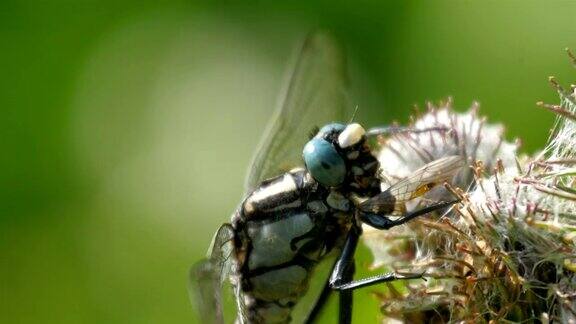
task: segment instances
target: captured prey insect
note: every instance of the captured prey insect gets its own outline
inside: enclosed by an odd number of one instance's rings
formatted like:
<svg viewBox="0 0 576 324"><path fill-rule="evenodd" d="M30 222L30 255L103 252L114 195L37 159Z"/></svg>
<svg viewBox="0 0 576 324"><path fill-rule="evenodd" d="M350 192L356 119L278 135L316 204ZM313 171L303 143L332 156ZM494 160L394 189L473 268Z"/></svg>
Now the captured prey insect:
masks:
<svg viewBox="0 0 576 324"><path fill-rule="evenodd" d="M299 54L275 119L256 156L247 180L247 195L233 215L231 223L222 225L215 235L207 258L191 268L189 292L204 323L224 323L221 289L223 282L228 279L232 284L237 305L237 321L243 323L262 323L313 322L332 291L339 293L340 300L339 323L350 323L352 311L352 291L358 288L398 279L416 279L423 275L407 276L391 273L354 281L354 255L363 223L384 230L403 224L420 215L451 206L455 201L439 202L395 218L389 218L408 201L424 194L435 186L451 179L462 166L462 158L450 156L429 163L382 192L378 161L374 156L368 142L369 137L398 132L444 131L440 129L415 130L397 127L372 128L367 131L359 124L326 123L309 138L302 134L316 122L342 120L345 106L345 73L344 60L334 42L324 34L313 34L307 38ZM314 280L323 280L304 319L293 319L294 308L310 305L298 305ZM331 274L325 278L313 278L318 265L325 260L331 261Z"/></svg>

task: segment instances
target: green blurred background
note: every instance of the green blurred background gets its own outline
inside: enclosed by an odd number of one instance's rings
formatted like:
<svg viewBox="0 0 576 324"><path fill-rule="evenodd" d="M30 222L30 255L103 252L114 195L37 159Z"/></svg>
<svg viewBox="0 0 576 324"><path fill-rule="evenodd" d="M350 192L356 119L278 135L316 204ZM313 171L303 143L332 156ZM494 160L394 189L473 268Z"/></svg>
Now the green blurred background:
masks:
<svg viewBox="0 0 576 324"><path fill-rule="evenodd" d="M0 323L193 323L197 321L187 300L186 281L188 267L203 255L217 226L227 220L241 197L244 172L273 107L285 67L296 43L310 30L319 27L331 30L348 49L360 121L370 125L406 120L412 104L453 96L460 111L477 99L490 121L506 123L508 139L522 138L525 152L534 152L545 143L553 116L535 107L535 101L557 102L546 80L551 73L566 85L576 77L562 49L576 46L576 1L289 1L132 1L2 0L0 8ZM374 322L377 317L377 304L369 290L357 294L355 323ZM371 259L363 248L360 258L360 272L364 274ZM334 324L335 314L327 313L322 321Z"/></svg>

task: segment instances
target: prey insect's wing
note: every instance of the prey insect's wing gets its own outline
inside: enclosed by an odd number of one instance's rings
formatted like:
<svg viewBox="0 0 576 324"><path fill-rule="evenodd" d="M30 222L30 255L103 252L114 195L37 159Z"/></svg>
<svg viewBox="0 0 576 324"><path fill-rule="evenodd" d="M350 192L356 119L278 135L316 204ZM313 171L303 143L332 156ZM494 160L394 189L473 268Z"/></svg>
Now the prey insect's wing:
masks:
<svg viewBox="0 0 576 324"><path fill-rule="evenodd" d="M421 196L436 186L450 180L460 169L464 164L464 159L459 156L448 156L431 162L427 164L415 171L409 176L399 181L383 192L365 201L360 204L360 210L372 213L388 213L394 210L397 205Z"/></svg>
<svg viewBox="0 0 576 324"><path fill-rule="evenodd" d="M197 263L190 269L189 278L189 293L193 305L203 323L216 323L220 324L224 323L222 301L222 285L229 274L232 260L233 248L233 238L234 234L233 229L229 224L224 224L219 228L214 237L207 258Z"/></svg>
<svg viewBox="0 0 576 324"><path fill-rule="evenodd" d="M317 127L321 127L330 122L341 121L345 118L346 104L346 85L347 81L345 59L340 49L332 38L322 33L313 33L306 38L300 50L286 84L280 96L280 101L254 158L245 185L248 193L264 180L302 164L302 151L311 131Z"/></svg>
<svg viewBox="0 0 576 324"><path fill-rule="evenodd" d="M445 182L451 179L460 169L464 164L464 159L460 156L450 156L438 159L427 164L415 171L408 177L401 180L391 186L388 190L395 198L398 201L404 202L421 196L437 185Z"/></svg>

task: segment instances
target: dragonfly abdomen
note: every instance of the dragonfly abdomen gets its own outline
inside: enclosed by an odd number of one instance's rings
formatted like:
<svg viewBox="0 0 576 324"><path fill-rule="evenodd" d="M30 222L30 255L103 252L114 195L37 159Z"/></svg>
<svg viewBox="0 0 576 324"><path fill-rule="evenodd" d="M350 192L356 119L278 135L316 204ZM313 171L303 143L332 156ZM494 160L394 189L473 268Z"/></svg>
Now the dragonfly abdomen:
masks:
<svg viewBox="0 0 576 324"><path fill-rule="evenodd" d="M334 237L340 236L339 227L335 224L331 224L333 209L326 203L327 193L317 187L306 171L298 170L267 181L247 197L240 210L233 221L236 234L236 252L238 263L237 275L239 279L237 292L243 305L245 315L250 323L289 323L292 309L298 301L306 292L313 269L322 257L332 249Z"/></svg>

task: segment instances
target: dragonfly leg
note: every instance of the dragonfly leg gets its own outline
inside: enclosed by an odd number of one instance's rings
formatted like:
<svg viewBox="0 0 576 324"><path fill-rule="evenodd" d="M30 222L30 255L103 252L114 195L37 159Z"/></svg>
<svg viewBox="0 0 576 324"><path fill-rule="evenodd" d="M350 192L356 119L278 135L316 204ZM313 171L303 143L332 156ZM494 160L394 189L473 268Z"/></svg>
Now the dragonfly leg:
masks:
<svg viewBox="0 0 576 324"><path fill-rule="evenodd" d="M387 230L395 226L401 225L417 217L434 211L440 209L448 207L460 201L461 200L452 200L454 201L443 202L437 203L411 212L404 215L398 219L394 220L389 219L388 216L371 213L362 213L360 216L361 221L375 228Z"/></svg>
<svg viewBox="0 0 576 324"><path fill-rule="evenodd" d="M335 265L329 280L330 288L340 292L341 300L343 295L350 294L353 290L364 287L373 285L384 282L388 282L398 280L416 279L423 278L423 274L409 275L404 275L392 272L378 275L372 277L355 280L352 278L354 271L354 254L358 241L358 234L351 231L347 238L347 239L341 254ZM340 313L342 314L342 303Z"/></svg>
<svg viewBox="0 0 576 324"><path fill-rule="evenodd" d="M345 290L339 292L339 324L351 324L352 320L353 300L353 290ZM344 275L349 276L351 280L353 271ZM355 263L352 261L352 265Z"/></svg>
<svg viewBox="0 0 576 324"><path fill-rule="evenodd" d="M393 134L404 133L421 133L435 131L447 131L451 128L444 127L442 126L419 129L397 126L386 126L382 127L378 127L370 128L366 133L367 136L389 135Z"/></svg>
<svg viewBox="0 0 576 324"><path fill-rule="evenodd" d="M411 275L404 275L393 272L381 274L375 276L352 281L347 282L343 282L338 285L333 287L333 289L339 290L341 294L345 292L350 292L353 290L365 287L374 285L385 282L389 282L399 280L419 279L423 278L424 273Z"/></svg>
<svg viewBox="0 0 576 324"><path fill-rule="evenodd" d="M339 324L351 324L353 301L353 291L340 289L341 285L352 281L355 268L354 254L358 243L359 235L358 231L356 229L352 228L349 233L341 253L333 268L329 281L329 286L331 289L339 291Z"/></svg>
<svg viewBox="0 0 576 324"><path fill-rule="evenodd" d="M352 311L352 294L353 290L360 288L391 281L423 278L423 274L411 275L404 275L392 272L378 275L371 277L357 280L353 280L353 276L355 269L354 255L358 244L359 236L359 232L353 228L349 233L341 253L333 268L328 284L330 289L338 291L340 296L339 313L339 324L347 324L351 323ZM372 214L361 214L361 220L366 223L376 228L383 229L388 229L395 226L403 224L414 218L436 210L451 206L460 200L438 203L406 214L397 220L391 220L384 215Z"/></svg>

